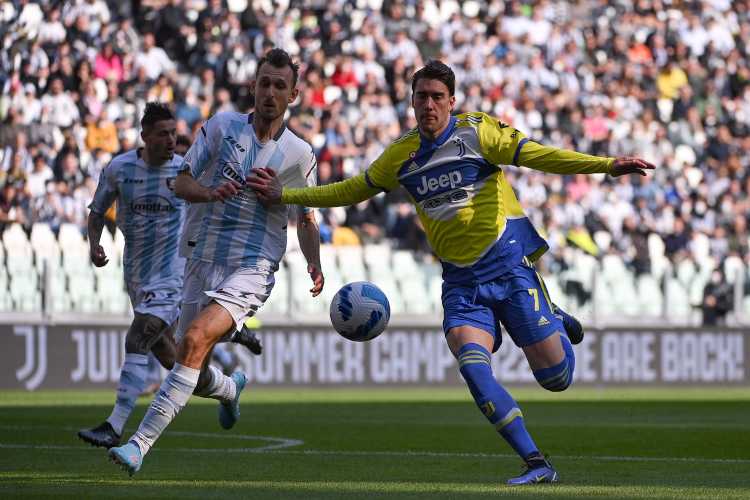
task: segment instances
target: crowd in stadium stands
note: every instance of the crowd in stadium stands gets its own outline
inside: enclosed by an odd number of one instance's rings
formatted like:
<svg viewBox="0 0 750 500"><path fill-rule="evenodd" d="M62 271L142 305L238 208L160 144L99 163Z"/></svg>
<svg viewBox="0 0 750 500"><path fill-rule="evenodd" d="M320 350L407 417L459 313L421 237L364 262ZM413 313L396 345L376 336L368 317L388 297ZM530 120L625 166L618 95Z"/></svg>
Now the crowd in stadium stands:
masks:
<svg viewBox="0 0 750 500"><path fill-rule="evenodd" d="M708 241L710 255L718 263L731 254L750 262L747 225L750 214L750 21L750 1L603 0L561 1L351 0L147 0L132 2L93 0L47 1L16 0L0 6L0 121L0 223L46 221L54 228L67 221L83 225L99 173L111 157L138 144L138 118L147 100L169 102L177 113L179 133L191 137L206 117L223 110L247 111L253 106L248 86L260 55L273 45L283 47L301 61L300 98L290 109L289 126L313 145L319 161L319 183L328 183L359 173L395 138L416 125L410 106L410 75L431 57L449 63L457 73L457 110L482 110L516 127L541 142L600 155L637 154L659 166L654 175L642 179L587 176L562 177L508 167L506 171L537 227L546 232L554 256L547 265L565 267L563 246L575 244L595 252L621 254L636 274L649 272L648 235L659 234L670 259L696 258L697 246ZM410 205L398 190L351 208L324 210L323 239L343 244L391 239L400 247L426 252L426 243Z"/></svg>

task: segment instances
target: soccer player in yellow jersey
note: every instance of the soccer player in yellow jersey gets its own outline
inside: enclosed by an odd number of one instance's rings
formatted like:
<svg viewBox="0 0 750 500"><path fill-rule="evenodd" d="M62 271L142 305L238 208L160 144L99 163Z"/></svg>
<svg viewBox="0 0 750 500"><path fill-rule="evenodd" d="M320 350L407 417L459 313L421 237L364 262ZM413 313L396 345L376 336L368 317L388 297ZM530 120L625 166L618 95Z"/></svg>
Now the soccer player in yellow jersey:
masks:
<svg viewBox="0 0 750 500"><path fill-rule="evenodd" d="M481 112L471 112L453 116L455 81L454 71L439 61L430 61L412 77L412 101L419 126L392 143L364 173L344 181L324 186L296 189L283 188L271 170L258 169L246 179L263 203L297 204L312 207L352 206L379 193L403 186L411 196L430 243L443 265L444 330L449 348L458 360L459 368L480 410L526 463L526 472L509 480L508 484L528 484L557 481L558 473L541 453L527 431L518 404L493 376L489 356L501 344L497 323L501 322L516 345L522 349L539 384L550 391L564 391L572 381L575 357L561 317L557 315L540 277L531 266L549 248L525 215L500 166L516 165L559 174L589 173L640 174L655 167L641 159L597 157L542 145L527 138L523 133Z"/></svg>

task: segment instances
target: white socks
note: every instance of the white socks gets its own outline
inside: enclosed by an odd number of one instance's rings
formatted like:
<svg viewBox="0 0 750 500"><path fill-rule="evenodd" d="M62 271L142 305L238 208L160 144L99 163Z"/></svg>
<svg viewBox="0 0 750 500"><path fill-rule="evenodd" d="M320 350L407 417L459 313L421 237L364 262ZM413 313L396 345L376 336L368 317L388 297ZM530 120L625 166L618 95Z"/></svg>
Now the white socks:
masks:
<svg viewBox="0 0 750 500"><path fill-rule="evenodd" d="M115 405L111 414L107 419L110 424L118 435L122 435L124 425L135 406L137 399L145 388L148 374L148 356L143 354L127 353L121 370Z"/></svg>
<svg viewBox="0 0 750 500"><path fill-rule="evenodd" d="M216 399L224 403L228 403L232 402L236 394L236 385L233 379L225 375L216 367L209 365L208 372L210 376L210 380L204 389L195 394L201 397Z"/></svg>
<svg viewBox="0 0 750 500"><path fill-rule="evenodd" d="M137 432L129 439L138 445L142 454L145 455L170 423L187 403L197 384L200 370L187 367L177 363L165 379L142 421Z"/></svg>

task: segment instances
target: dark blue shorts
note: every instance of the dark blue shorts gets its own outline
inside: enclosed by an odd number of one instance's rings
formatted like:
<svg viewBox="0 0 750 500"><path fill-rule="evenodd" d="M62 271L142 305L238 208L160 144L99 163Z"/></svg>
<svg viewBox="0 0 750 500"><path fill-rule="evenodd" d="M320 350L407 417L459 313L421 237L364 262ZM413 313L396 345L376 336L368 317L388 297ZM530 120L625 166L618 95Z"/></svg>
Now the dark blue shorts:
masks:
<svg viewBox="0 0 750 500"><path fill-rule="evenodd" d="M517 347L524 347L545 339L557 331L564 332L562 321L553 314L550 300L542 279L531 266L521 263L505 274L493 280L473 286L443 284L442 299L444 311L443 329L447 333L451 328L468 325L487 331L495 338L493 352L497 350L501 342L500 323L504 327Z"/></svg>

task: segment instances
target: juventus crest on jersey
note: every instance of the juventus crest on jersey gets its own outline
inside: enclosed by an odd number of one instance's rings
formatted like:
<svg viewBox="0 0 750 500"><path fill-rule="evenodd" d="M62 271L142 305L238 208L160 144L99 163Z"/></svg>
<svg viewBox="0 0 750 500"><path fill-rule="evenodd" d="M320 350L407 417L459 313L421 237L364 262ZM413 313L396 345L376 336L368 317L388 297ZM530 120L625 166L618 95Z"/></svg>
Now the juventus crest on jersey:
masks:
<svg viewBox="0 0 750 500"><path fill-rule="evenodd" d="M316 159L310 145L283 126L273 139L264 144L259 142L252 125L252 115L226 112L215 115L202 127L184 160L183 170L188 169L193 177L203 186L214 187L231 180L243 185L252 168L269 167L275 170L282 184L291 187L315 186ZM253 190L245 186L238 194L224 202L193 204L189 206L187 222L181 244L181 254L194 259L242 267L255 267L275 270L286 248L286 230L290 207L281 205L266 208L259 204Z"/></svg>

